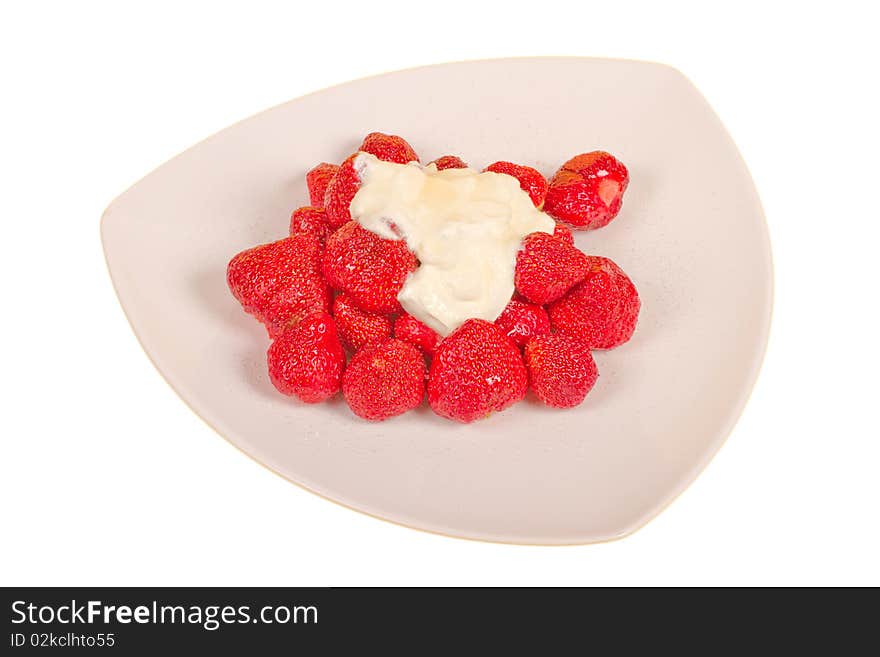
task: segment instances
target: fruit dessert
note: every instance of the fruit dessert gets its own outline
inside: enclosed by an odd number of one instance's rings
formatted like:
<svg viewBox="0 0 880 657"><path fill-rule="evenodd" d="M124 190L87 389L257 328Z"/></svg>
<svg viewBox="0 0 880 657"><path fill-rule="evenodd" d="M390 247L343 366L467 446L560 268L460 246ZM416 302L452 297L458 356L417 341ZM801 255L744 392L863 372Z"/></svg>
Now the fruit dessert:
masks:
<svg viewBox="0 0 880 657"><path fill-rule="evenodd" d="M413 148L401 137L374 132L342 164L320 163L306 174L310 204L292 211L288 236L234 255L227 268L228 287L245 310L263 323L272 341L267 353L269 378L280 393L307 403L319 403L341 392L354 415L377 422L408 412L425 402L439 416L467 424L504 410L529 395L553 408L570 408L583 402L599 377L592 351L617 347L632 338L641 305L634 283L613 260L587 254L575 247L573 232L604 227L618 215L629 180L627 168L610 153L596 151L569 158L549 180L532 167L500 160L477 171L456 155L442 155L423 166Z"/></svg>

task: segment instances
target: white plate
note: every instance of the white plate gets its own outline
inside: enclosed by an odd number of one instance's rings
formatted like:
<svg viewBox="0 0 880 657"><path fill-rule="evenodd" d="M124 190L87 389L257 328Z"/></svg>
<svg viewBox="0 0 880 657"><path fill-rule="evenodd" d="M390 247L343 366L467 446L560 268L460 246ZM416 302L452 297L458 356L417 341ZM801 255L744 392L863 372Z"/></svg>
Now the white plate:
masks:
<svg viewBox="0 0 880 657"><path fill-rule="evenodd" d="M352 508L413 527L468 538L532 544L584 543L619 538L639 528L678 495L708 463L733 427L756 379L768 336L772 302L772 268L768 234L757 194L734 144L699 92L677 70L654 63L578 58L535 58L465 62L413 69L355 81L288 102L228 128L166 163L115 200L102 218L102 236L111 276L125 311L146 352L181 397L218 432L249 455L295 483ZM450 152L479 167L501 158L535 166L548 175L570 155L596 149L611 150L627 164L632 178L620 216L606 228L576 235L581 250L614 258L635 281L643 301L640 322L632 342L596 356L601 378L583 405L568 411L550 410L531 400L467 427L434 416L427 407L384 423L370 424L351 415L342 399L311 407L279 395L268 380L265 367L266 333L260 324L244 314L226 288L224 267L236 251L285 236L291 209L308 203L304 173L319 161L341 161L373 129L405 136L425 161Z"/></svg>

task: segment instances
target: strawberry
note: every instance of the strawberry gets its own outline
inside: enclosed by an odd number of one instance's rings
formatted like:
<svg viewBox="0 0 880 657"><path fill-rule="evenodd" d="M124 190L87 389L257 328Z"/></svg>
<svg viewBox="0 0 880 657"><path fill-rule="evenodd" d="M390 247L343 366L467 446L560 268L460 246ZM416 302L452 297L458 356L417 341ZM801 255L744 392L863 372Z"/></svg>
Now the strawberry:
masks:
<svg viewBox="0 0 880 657"><path fill-rule="evenodd" d="M347 403L355 414L368 420L379 421L404 413L420 405L424 397L426 373L426 367L422 354L415 346L397 339L390 339L375 345L369 345L359 350L352 358L343 376L342 389Z"/></svg>
<svg viewBox="0 0 880 657"><path fill-rule="evenodd" d="M629 179L627 168L609 153L600 150L576 156L564 163L551 179L545 202L545 211L558 220L582 230L599 228L608 224L618 213L621 207L623 195L628 185Z"/></svg>
<svg viewBox="0 0 880 657"><path fill-rule="evenodd" d="M330 228L327 218L326 212L322 207L306 206L294 210L291 216L289 231L291 236L300 233L310 233L316 235L322 244L330 232Z"/></svg>
<svg viewBox="0 0 880 657"><path fill-rule="evenodd" d="M547 334L550 330L550 324L548 315L542 306L518 300L512 300L497 319L495 323L504 334L514 341L517 346L522 347L530 338Z"/></svg>
<svg viewBox="0 0 880 657"><path fill-rule="evenodd" d="M561 334L547 334L529 340L526 344L524 354L532 389L541 401L550 406L558 408L569 408L580 404L595 384L598 374L597 369L588 345L580 339Z"/></svg>
<svg viewBox="0 0 880 657"><path fill-rule="evenodd" d="M413 161L420 161L412 147L401 137L394 135L390 135L379 132L371 132L364 139L359 150L376 156L379 160L403 164Z"/></svg>
<svg viewBox="0 0 880 657"><path fill-rule="evenodd" d="M540 209L544 203L548 188L548 182L541 173L533 168L504 161L499 161L488 166L485 170L497 173L510 175L519 181L521 189L527 193L536 207Z"/></svg>
<svg viewBox="0 0 880 657"><path fill-rule="evenodd" d="M319 311L308 316L295 326L286 330L277 337L268 349L267 356L270 379L277 389L285 395L294 396L307 403L318 403L332 396L340 389L343 371L345 367L345 357L332 316Z"/></svg>
<svg viewBox="0 0 880 657"><path fill-rule="evenodd" d="M402 313L396 319L394 325L394 336L399 339L419 347L425 356L429 357L433 356L436 347L441 337L432 329L414 317L406 313Z"/></svg>
<svg viewBox="0 0 880 657"><path fill-rule="evenodd" d="M481 319L470 319L444 339L437 348L430 368L428 384L428 398L431 408L440 416L466 423L489 416L493 412L501 411L524 397L528 384L527 373L518 348L496 325Z"/></svg>
<svg viewBox="0 0 880 657"><path fill-rule="evenodd" d="M575 247L547 233L535 232L524 237L522 249L517 253L514 282L516 289L527 299L542 306L559 298L584 278L587 264L587 256Z"/></svg>
<svg viewBox="0 0 880 657"><path fill-rule="evenodd" d="M333 314L340 337L344 345L354 350L359 349L365 345L378 343L390 338L392 330L392 322L388 317L381 315L360 310L346 293L342 291L333 302Z"/></svg>
<svg viewBox="0 0 880 657"><path fill-rule="evenodd" d="M548 306L551 325L556 331L584 340L591 349L609 349L624 343L630 339L636 327L640 308L640 300L636 289L629 277L610 259L596 256L587 256L588 263L584 280L561 298Z"/></svg>
<svg viewBox="0 0 880 657"><path fill-rule="evenodd" d="M556 224L554 229L553 236L570 245L570 246L574 246L574 238L573 234L569 228L562 224Z"/></svg>
<svg viewBox="0 0 880 657"><path fill-rule="evenodd" d="M354 303L363 310L383 314L402 311L397 296L410 272L415 270L418 263L415 257L408 249L404 241L383 239L352 221L335 232L328 238L323 260L323 272L328 283L335 288L348 292Z"/></svg>
<svg viewBox="0 0 880 657"><path fill-rule="evenodd" d="M323 202L323 206L326 211L329 224L332 229L338 228L351 220L350 205L360 185L360 179L354 167L354 162L357 152L347 158L327 185Z"/></svg>
<svg viewBox="0 0 880 657"><path fill-rule="evenodd" d="M306 175L306 180L310 198L310 205L322 208L327 187L332 179L336 174L340 167L338 165L322 162L309 171Z"/></svg>
<svg viewBox="0 0 880 657"><path fill-rule="evenodd" d="M445 155L436 159L429 163L435 165L438 171L449 169L467 168L468 165L459 157L452 155Z"/></svg>
<svg viewBox="0 0 880 657"><path fill-rule="evenodd" d="M320 267L322 250L318 237L312 234L302 233L278 241L248 249L236 255L229 263L227 269L227 283L232 293L246 311L265 324L271 337L276 337L288 326L293 325L307 315L317 311L328 312L330 303L330 290L321 275Z"/></svg>

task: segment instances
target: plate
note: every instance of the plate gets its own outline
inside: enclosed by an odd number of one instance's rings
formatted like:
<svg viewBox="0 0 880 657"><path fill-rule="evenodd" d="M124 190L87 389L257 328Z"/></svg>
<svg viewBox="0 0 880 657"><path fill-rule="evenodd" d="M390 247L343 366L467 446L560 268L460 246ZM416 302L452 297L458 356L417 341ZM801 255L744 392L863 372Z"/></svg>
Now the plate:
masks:
<svg viewBox="0 0 880 657"><path fill-rule="evenodd" d="M123 308L148 356L185 402L213 428L248 455L293 482L347 507L412 527L458 537L527 544L577 544L621 538L643 525L686 488L722 445L744 407L759 370L768 337L772 303L772 267L768 233L757 193L734 143L702 96L681 73L663 64L586 58L528 58L451 63L396 72L347 83L287 102L234 125L175 157L113 201L102 218L102 237L109 270ZM369 423L352 416L341 398L313 407L279 395L268 380L264 361L268 340L263 327L243 312L226 288L225 267L232 255L245 248L285 236L291 209L308 203L304 173L320 161L340 161L356 149L363 135L374 130L405 135L425 162L445 153L457 154L479 169L500 158L534 166L549 176L570 155L596 149L610 150L629 166L631 181L620 216L604 229L576 234L579 249L614 259L635 281L643 302L635 338L616 350L595 353L601 377L583 405L566 411L543 408L534 398L470 426L435 417L426 406L389 422Z"/></svg>

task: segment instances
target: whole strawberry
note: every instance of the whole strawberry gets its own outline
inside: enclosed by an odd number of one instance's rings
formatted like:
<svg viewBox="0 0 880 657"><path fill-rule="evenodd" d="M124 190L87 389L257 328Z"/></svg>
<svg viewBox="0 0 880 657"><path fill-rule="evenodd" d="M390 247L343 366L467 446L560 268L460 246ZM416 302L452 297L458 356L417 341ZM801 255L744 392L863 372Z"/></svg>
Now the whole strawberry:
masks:
<svg viewBox="0 0 880 657"><path fill-rule="evenodd" d="M351 221L334 233L327 239L323 262L323 272L328 283L335 288L347 292L355 304L363 310L383 314L400 312L401 308L397 296L407 277L417 266L417 260L402 240L386 240L363 228L357 222Z"/></svg>
<svg viewBox="0 0 880 657"><path fill-rule="evenodd" d="M544 335L550 332L550 324L548 315L542 306L518 300L512 300L497 319L495 323L504 334L514 341L517 346L522 347L531 338Z"/></svg>
<svg viewBox="0 0 880 657"><path fill-rule="evenodd" d="M232 258L227 267L227 283L232 293L246 311L265 324L271 337L277 336L287 327L301 320L304 316L317 311L328 312L330 305L330 291L321 274L321 245L316 235L302 233L284 239L245 250Z"/></svg>
<svg viewBox="0 0 880 657"><path fill-rule="evenodd" d="M540 305L547 304L559 298L584 278L587 266L587 256L575 247L552 235L535 231L524 238L521 250L517 254L514 280L517 291L527 299Z"/></svg>
<svg viewBox="0 0 880 657"><path fill-rule="evenodd" d="M316 235L322 244L331 231L325 210L320 207L306 206L294 210L291 216L289 230L290 235L294 235L300 233L310 233Z"/></svg>
<svg viewBox="0 0 880 657"><path fill-rule="evenodd" d="M562 334L548 334L528 340L523 351L532 389L540 400L550 406L558 408L568 408L580 404L595 384L598 373L588 345L581 340Z"/></svg>
<svg viewBox="0 0 880 657"><path fill-rule="evenodd" d="M345 367L345 356L332 317L325 313L315 313L306 317L298 324L280 334L268 349L267 358L270 379L277 389L285 395L294 396L307 403L318 403L332 396L340 389L343 371Z"/></svg>
<svg viewBox="0 0 880 657"><path fill-rule="evenodd" d="M331 229L337 229L351 220L350 207L351 202L356 194L361 182L358 174L354 167L354 163L357 153L350 156L343 162L327 185L323 201L323 206L326 212Z"/></svg>
<svg viewBox="0 0 880 657"><path fill-rule="evenodd" d="M529 195L536 208L541 209L544 204L548 188L548 182L540 172L533 168L505 161L499 161L488 166L485 170L497 173L506 174L518 179L521 189Z"/></svg>
<svg viewBox="0 0 880 657"><path fill-rule="evenodd" d="M519 350L515 344L492 323L479 319L470 319L444 339L437 348L429 371L428 398L431 408L440 416L466 423L487 417L510 406L524 397L528 384L527 374Z"/></svg>
<svg viewBox="0 0 880 657"><path fill-rule="evenodd" d="M430 162L429 164L434 164L438 171L449 169L454 169L467 168L468 165L459 157L452 155L444 155Z"/></svg>
<svg viewBox="0 0 880 657"><path fill-rule="evenodd" d="M347 293L343 292L334 299L332 312L340 336L344 345L355 351L368 344L376 344L390 338L392 330L392 322L387 316L364 311L357 307Z"/></svg>
<svg viewBox="0 0 880 657"><path fill-rule="evenodd" d="M322 162L309 171L306 175L306 180L310 198L310 205L322 208L327 187L332 179L336 174L340 167L338 165Z"/></svg>
<svg viewBox="0 0 880 657"><path fill-rule="evenodd" d="M380 160L402 164L414 161L418 162L419 158L413 149L405 139L396 135L390 135L379 132L372 132L365 137L359 149L360 151L370 153Z"/></svg>
<svg viewBox="0 0 880 657"><path fill-rule="evenodd" d="M623 195L629 183L629 176L626 167L611 154L600 150L576 156L564 163L550 181L545 203L544 210L553 217L578 229L594 229L607 225L620 211Z"/></svg>
<svg viewBox="0 0 880 657"><path fill-rule="evenodd" d="M357 352L352 358L343 376L342 388L346 401L355 414L368 420L379 421L404 413L419 406L424 398L426 369L422 354L415 346L397 339L390 339L377 345L368 345Z"/></svg>
<svg viewBox="0 0 880 657"><path fill-rule="evenodd" d="M626 274L610 259L596 256L589 256L584 281L570 290L566 295L548 306L548 312L552 326L556 331L584 340L591 349L610 349L628 341L635 330L640 308L640 300L635 286Z"/></svg>
<svg viewBox="0 0 880 657"><path fill-rule="evenodd" d="M406 313L401 313L394 322L394 336L399 339L414 345L420 349L426 357L432 357L436 347L441 337L432 329L414 317Z"/></svg>

